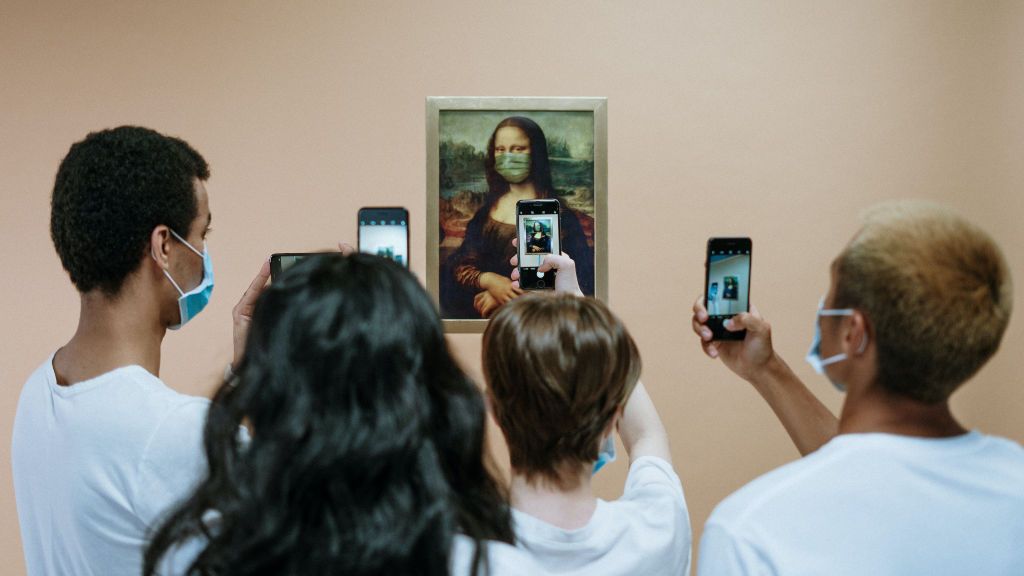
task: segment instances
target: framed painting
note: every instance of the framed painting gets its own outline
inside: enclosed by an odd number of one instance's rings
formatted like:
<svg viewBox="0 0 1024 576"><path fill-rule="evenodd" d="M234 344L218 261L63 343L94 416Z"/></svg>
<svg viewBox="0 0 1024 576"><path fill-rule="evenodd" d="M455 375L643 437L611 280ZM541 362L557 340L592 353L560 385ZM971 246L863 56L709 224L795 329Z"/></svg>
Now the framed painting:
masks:
<svg viewBox="0 0 1024 576"><path fill-rule="evenodd" d="M502 305L523 293L512 287L510 258L516 253L511 241L516 237L516 202L522 199L557 198L561 205L561 247L575 262L581 288L586 295L607 300L607 121L606 98L523 97L429 97L426 104L427 152L427 288L435 299L448 333L483 332L487 321ZM538 236L542 238L546 224L537 221Z"/></svg>

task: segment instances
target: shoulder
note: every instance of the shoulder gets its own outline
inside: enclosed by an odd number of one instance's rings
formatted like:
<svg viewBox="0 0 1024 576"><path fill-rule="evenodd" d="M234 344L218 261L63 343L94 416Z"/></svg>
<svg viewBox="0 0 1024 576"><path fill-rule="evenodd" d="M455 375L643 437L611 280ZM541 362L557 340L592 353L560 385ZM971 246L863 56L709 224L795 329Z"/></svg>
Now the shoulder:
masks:
<svg viewBox="0 0 1024 576"><path fill-rule="evenodd" d="M1008 438L978 433L971 433L977 435L979 448L972 465L979 473L987 476L993 482L1005 481L1019 486L1024 483L1024 448L1018 443Z"/></svg>
<svg viewBox="0 0 1024 576"><path fill-rule="evenodd" d="M726 526L746 525L752 517L757 517L767 510L801 500L805 496L803 492L809 488L818 489L826 484L821 478L834 473L843 467L841 463L849 457L849 447L840 445L833 440L813 453L775 469L757 478L730 495L715 508L708 522Z"/></svg>
<svg viewBox="0 0 1024 576"><path fill-rule="evenodd" d="M53 371L52 364L53 355L51 354L47 359L32 372L23 384L19 398L18 409L19 415L22 411L24 405L30 402L30 398L35 398L46 391L51 384L51 380L55 384L56 378Z"/></svg>
<svg viewBox="0 0 1024 576"><path fill-rule="evenodd" d="M689 535L690 529L687 507L681 481L669 462L654 456L644 456L631 463L630 469L621 498L610 504L609 508L618 514L626 516L626 523L646 526L656 530Z"/></svg>
<svg viewBox="0 0 1024 576"><path fill-rule="evenodd" d="M638 500L652 496L661 496L668 497L685 507L685 499L681 481L670 463L663 459L655 456L645 456L635 460L631 463L624 489L622 500Z"/></svg>
<svg viewBox="0 0 1024 576"><path fill-rule="evenodd" d="M163 407L158 413L146 441L136 468L133 499L138 513L145 521L150 522L165 512L168 507L182 498L196 485L206 471L206 458L203 446L203 434L210 403L207 399L173 393L166 397Z"/></svg>
<svg viewBox="0 0 1024 576"><path fill-rule="evenodd" d="M469 537L459 534L453 539L451 553L451 576L460 576L485 575L492 576L517 575L522 574L541 575L545 573L529 554L511 545L502 542L492 541L480 541L479 544ZM486 569L474 570L474 563L478 546L483 548L483 553L481 557L485 563Z"/></svg>

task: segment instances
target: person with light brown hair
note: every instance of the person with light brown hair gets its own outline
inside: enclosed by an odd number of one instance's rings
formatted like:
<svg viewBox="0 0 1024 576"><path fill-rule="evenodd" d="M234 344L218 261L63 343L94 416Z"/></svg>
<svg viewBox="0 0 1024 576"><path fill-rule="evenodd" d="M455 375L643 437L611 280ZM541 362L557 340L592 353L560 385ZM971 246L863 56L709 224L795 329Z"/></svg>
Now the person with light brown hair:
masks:
<svg viewBox="0 0 1024 576"><path fill-rule="evenodd" d="M508 444L512 473L510 494L517 545L528 552L541 567L552 574L651 575L688 575L692 536L681 482L672 467L667 435L649 395L640 381L641 361L637 347L625 326L600 300L582 297L576 284L574 262L563 254L547 256L541 270L557 268L556 293L531 293L508 303L491 319L483 339L483 366L491 408ZM617 430L630 459L630 469L622 498L608 503L595 497L591 489L591 476L608 460L614 458L614 434Z"/></svg>
<svg viewBox="0 0 1024 576"><path fill-rule="evenodd" d="M1024 449L1014 441L967 430L952 414L948 399L996 353L1011 316L1012 288L1009 270L1000 249L984 231L946 208L924 202L896 202L869 210L862 228L832 263L830 287L819 308L808 362L847 395L838 420L814 396L772 348L771 327L754 308L733 318L729 330L747 330L745 341L712 341L703 301L695 303L693 325L705 352L751 383L771 406L805 457L758 478L722 502L708 520L701 540L699 575L780 574L880 575L927 574L1024 575Z"/></svg>

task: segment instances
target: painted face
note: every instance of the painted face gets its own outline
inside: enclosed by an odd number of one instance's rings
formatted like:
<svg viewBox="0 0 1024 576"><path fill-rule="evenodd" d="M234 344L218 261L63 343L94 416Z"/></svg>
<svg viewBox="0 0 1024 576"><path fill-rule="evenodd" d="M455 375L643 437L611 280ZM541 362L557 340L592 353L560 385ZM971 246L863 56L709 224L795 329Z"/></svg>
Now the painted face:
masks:
<svg viewBox="0 0 1024 576"><path fill-rule="evenodd" d="M507 181L514 184L524 182L529 176L531 166L530 145L529 139L522 129L512 126L507 126L499 129L495 135L494 149L495 161L495 170Z"/></svg>

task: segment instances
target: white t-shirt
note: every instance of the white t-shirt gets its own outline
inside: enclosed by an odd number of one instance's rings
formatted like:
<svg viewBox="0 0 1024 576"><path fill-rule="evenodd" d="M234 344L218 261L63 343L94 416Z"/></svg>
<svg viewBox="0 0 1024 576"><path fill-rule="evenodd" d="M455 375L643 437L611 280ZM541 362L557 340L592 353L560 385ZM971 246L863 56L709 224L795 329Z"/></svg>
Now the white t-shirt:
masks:
<svg viewBox="0 0 1024 576"><path fill-rule="evenodd" d="M451 556L451 576L529 576L536 575L541 576L545 574L542 567L535 563L534 559L520 549L505 543L493 541L485 541L488 566L488 572L481 568L475 575L472 570L475 547L471 539L462 535L457 535L453 542Z"/></svg>
<svg viewBox="0 0 1024 576"><path fill-rule="evenodd" d="M586 526L571 530L562 529L513 508L513 516L518 546L527 552L550 574L588 576L645 575L686 576L689 572L692 542L691 528L681 482L669 463L660 458L647 456L632 462L622 498L611 502L598 500L596 510Z"/></svg>
<svg viewBox="0 0 1024 576"><path fill-rule="evenodd" d="M474 559L476 548L472 539L463 535L456 535L452 543L449 572L450 576L544 576L545 572L530 556L523 551L511 545L495 541L486 541L482 542L486 549L486 563L474 572ZM163 558L159 565L158 573L162 576L182 576L199 553L203 550L202 540L194 539L184 545L180 546Z"/></svg>
<svg viewBox="0 0 1024 576"><path fill-rule="evenodd" d="M178 394L140 366L127 366L70 386L58 386L50 358L28 378L22 390L15 418L12 447L13 480L28 575L139 576L148 530L196 485L207 468L201 440L209 403L207 399Z"/></svg>
<svg viewBox="0 0 1024 576"><path fill-rule="evenodd" d="M972 432L952 439L928 439L877 433L840 435L812 454L758 478L720 503L705 526L699 557L699 576L764 575L870 575L874 576L945 575L1024 576L1024 449L1013 441Z"/></svg>

